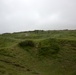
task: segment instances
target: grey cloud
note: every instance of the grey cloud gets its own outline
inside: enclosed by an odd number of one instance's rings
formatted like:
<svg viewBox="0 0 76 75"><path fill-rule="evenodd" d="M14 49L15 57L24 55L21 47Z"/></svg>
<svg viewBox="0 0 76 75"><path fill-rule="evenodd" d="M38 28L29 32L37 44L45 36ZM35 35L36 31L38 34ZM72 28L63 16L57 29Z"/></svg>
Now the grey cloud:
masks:
<svg viewBox="0 0 76 75"><path fill-rule="evenodd" d="M47 29L45 30L50 29L75 29L76 27L76 9L75 11L76 7L75 9L76 5L76 0L0 0L0 33L7 32L11 32L18 31L27 30L42 29Z"/></svg>

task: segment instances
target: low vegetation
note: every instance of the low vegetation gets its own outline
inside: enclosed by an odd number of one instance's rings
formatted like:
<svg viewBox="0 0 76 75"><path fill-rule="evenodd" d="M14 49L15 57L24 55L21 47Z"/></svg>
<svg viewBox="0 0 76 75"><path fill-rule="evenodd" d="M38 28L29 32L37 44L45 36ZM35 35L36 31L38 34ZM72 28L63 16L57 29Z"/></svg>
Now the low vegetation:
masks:
<svg viewBox="0 0 76 75"><path fill-rule="evenodd" d="M37 30L33 31L27 31L15 33L9 33L1 34L0 37L0 75L76 75L76 30L56 30L50 31L50 30L48 31L40 30ZM28 34L28 36L25 35Z"/></svg>

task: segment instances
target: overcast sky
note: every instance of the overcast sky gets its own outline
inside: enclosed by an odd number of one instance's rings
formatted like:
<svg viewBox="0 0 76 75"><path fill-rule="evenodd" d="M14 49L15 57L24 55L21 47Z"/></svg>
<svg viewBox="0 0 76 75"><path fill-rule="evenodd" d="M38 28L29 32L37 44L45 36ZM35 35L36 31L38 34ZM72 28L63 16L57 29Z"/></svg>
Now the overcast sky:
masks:
<svg viewBox="0 0 76 75"><path fill-rule="evenodd" d="M51 30L56 29L76 29L76 0L0 0L0 33L8 32L23 31L31 30L40 29L50 30L53 29Z"/></svg>

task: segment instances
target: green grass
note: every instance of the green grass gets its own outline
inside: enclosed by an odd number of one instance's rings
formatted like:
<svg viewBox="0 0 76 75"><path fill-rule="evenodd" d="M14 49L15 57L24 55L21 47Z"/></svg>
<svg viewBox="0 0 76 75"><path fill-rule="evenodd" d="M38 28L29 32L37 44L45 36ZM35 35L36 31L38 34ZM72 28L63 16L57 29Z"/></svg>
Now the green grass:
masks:
<svg viewBox="0 0 76 75"><path fill-rule="evenodd" d="M1 34L0 37L0 75L76 75L76 30L59 30L55 31L57 30L51 31L42 31L38 30L40 31L36 31L22 32L14 33L10 34L10 33ZM28 36L25 35L28 34Z"/></svg>

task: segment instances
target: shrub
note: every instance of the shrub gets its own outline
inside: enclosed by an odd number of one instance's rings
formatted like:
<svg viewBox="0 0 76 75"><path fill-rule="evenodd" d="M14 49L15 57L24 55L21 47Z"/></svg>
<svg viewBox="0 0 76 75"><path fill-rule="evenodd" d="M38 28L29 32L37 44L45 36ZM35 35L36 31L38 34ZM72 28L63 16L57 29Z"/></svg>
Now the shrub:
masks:
<svg viewBox="0 0 76 75"><path fill-rule="evenodd" d="M35 43L31 40L26 40L21 42L20 41L19 46L24 47L35 47Z"/></svg>

